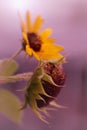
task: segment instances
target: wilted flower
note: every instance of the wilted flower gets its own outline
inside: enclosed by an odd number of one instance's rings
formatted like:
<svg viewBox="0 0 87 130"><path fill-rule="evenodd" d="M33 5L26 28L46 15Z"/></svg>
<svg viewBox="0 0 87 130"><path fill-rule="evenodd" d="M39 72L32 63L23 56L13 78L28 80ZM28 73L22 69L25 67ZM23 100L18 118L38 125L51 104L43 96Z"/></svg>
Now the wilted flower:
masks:
<svg viewBox="0 0 87 130"><path fill-rule="evenodd" d="M44 116L40 113L43 112L45 114L47 114L47 110L51 108L46 107L48 106L46 105L51 105L55 107L55 106L58 107L62 107L55 102L55 98L56 98L65 82L65 77L66 77L64 72L63 69L61 62L56 63L46 62L47 63L42 63L35 71L33 74L33 76L31 78L28 82L26 91L25 96L25 103L23 107L24 108L29 104L32 109L37 115L41 120L47 123L47 121L46 121Z"/></svg>
<svg viewBox="0 0 87 130"><path fill-rule="evenodd" d="M55 40L52 38L50 38L50 36L52 32L52 30L50 29L46 29L42 32L40 32L41 27L43 23L43 20L41 16L37 16L34 23L33 24L32 26L31 21L31 20L29 12L27 12L26 15L26 23L23 22L21 18L21 22L22 32L23 38L22 42L23 50L30 56L34 55L34 57L38 60L42 60L40 59L46 60L50 60L59 59L63 57L63 56L59 53L65 49L61 46L54 44Z"/></svg>

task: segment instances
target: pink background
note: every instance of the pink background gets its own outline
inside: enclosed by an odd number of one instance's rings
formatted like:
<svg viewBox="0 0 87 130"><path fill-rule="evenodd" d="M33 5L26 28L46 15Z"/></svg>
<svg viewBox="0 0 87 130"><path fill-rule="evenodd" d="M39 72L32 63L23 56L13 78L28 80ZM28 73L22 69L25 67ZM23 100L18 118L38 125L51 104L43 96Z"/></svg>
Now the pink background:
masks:
<svg viewBox="0 0 87 130"><path fill-rule="evenodd" d="M0 59L9 57L17 51L21 46L21 34L20 23L17 12L18 11L20 12L23 18L24 18L26 10L28 10L31 12L32 22L39 13L45 20L45 22L42 28L43 29L48 28L48 27L52 28L53 32L52 36L55 37L57 43L64 46L65 50L64 55L67 56L68 63L64 65L67 76L66 86L61 92L57 99L58 103L62 104L63 105L68 106L68 109L64 110L65 109L58 109L58 111L50 112L52 118L48 120L50 121L50 125L48 126L39 120L29 107L27 110L26 108L25 113L23 119L23 123L21 127L18 126L13 123L7 119L7 118L0 114L0 130L11 130L9 129L16 130L62 130L87 130L87 0L0 0ZM36 65L36 62L33 58L30 62L24 58L24 53L22 53L17 59L18 63L19 61L20 67L19 72L27 72L28 70L32 71ZM21 96L21 94L17 93L14 87L12 90L13 91ZM20 86L20 83L16 84L13 85L15 86ZM25 85L23 82L21 85Z"/></svg>

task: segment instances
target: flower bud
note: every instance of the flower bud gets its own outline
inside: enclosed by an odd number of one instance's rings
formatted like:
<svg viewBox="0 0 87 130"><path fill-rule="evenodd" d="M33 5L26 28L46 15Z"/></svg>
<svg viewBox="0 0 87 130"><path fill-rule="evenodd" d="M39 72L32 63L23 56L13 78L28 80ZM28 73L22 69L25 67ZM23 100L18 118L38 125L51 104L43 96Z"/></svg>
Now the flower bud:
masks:
<svg viewBox="0 0 87 130"><path fill-rule="evenodd" d="M25 103L23 107L24 109L28 104L37 115L41 120L47 123L47 122L43 116L42 117L41 111L45 114L47 114L47 107L45 106L50 105L58 107L62 107L59 105L55 103L57 102L51 102L56 100L55 99L58 95L61 89L65 82L66 76L63 69L62 64L61 62L57 63L54 63L48 62L46 63L41 63L39 67L35 70L30 80L28 81L27 86L26 92L25 95Z"/></svg>
<svg viewBox="0 0 87 130"><path fill-rule="evenodd" d="M42 100L37 100L37 103L38 107L43 107L48 105L50 101L54 100L56 98L65 82L66 76L63 70L63 69L62 65L58 65L51 63L47 63L43 65L43 68L46 74L48 74L50 77L51 75L51 77L55 84L59 85L57 86L52 84L48 82L43 80L43 78L41 81L44 89L47 94L51 96L52 97L48 97L44 95L41 95L41 96L45 101L45 102ZM61 87L58 87L59 86Z"/></svg>

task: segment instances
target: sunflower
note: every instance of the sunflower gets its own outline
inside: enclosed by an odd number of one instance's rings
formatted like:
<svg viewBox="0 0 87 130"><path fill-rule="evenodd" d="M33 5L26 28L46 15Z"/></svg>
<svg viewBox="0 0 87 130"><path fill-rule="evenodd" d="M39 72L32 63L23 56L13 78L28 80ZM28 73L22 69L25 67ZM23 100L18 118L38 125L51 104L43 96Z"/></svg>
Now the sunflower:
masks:
<svg viewBox="0 0 87 130"><path fill-rule="evenodd" d="M25 94L25 101L21 109L25 109L28 106L32 107L31 108L36 114L40 119L46 123L48 123L46 119L46 115L47 116L49 115L48 110L51 110L57 108L67 108L64 106L62 106L56 103L56 99L59 94L65 83L66 77L66 75L63 68L62 64L63 60L62 60L55 63L49 62L45 63L47 62L42 62L35 70L31 78L31 79L28 80L26 89Z"/></svg>
<svg viewBox="0 0 87 130"><path fill-rule="evenodd" d="M40 32L41 26L42 28L43 20L42 18L39 14L36 18L33 24L31 24L31 20L29 11L27 11L26 14L26 22L25 24L21 18L22 37L23 35L22 46L24 51L30 56L34 56L38 61L41 60L52 60L61 59L63 56L59 53L65 49L61 46L54 44L55 40L52 38L50 36L52 32L53 31L49 28L44 30L45 31Z"/></svg>

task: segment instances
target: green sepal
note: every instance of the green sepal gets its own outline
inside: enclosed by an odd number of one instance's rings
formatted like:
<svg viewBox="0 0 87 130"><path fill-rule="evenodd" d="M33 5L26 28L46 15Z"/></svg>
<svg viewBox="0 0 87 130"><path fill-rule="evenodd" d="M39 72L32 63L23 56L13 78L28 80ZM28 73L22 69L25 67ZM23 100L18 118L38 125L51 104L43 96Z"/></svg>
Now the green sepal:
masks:
<svg viewBox="0 0 87 130"><path fill-rule="evenodd" d="M49 82L49 83L58 87L61 87L59 85L55 84L55 83L51 77L52 76L50 76L47 74L45 72L42 78L43 80Z"/></svg>
<svg viewBox="0 0 87 130"><path fill-rule="evenodd" d="M36 77L32 79L29 85L29 89L28 87L27 91L29 94L29 91L35 94L42 94L46 96L50 96L47 94L46 94L45 90L43 88L41 81L38 77Z"/></svg>
<svg viewBox="0 0 87 130"><path fill-rule="evenodd" d="M61 59L49 60L45 60L41 62L46 63L58 64L61 64L66 63L66 59L67 58L63 57Z"/></svg>

